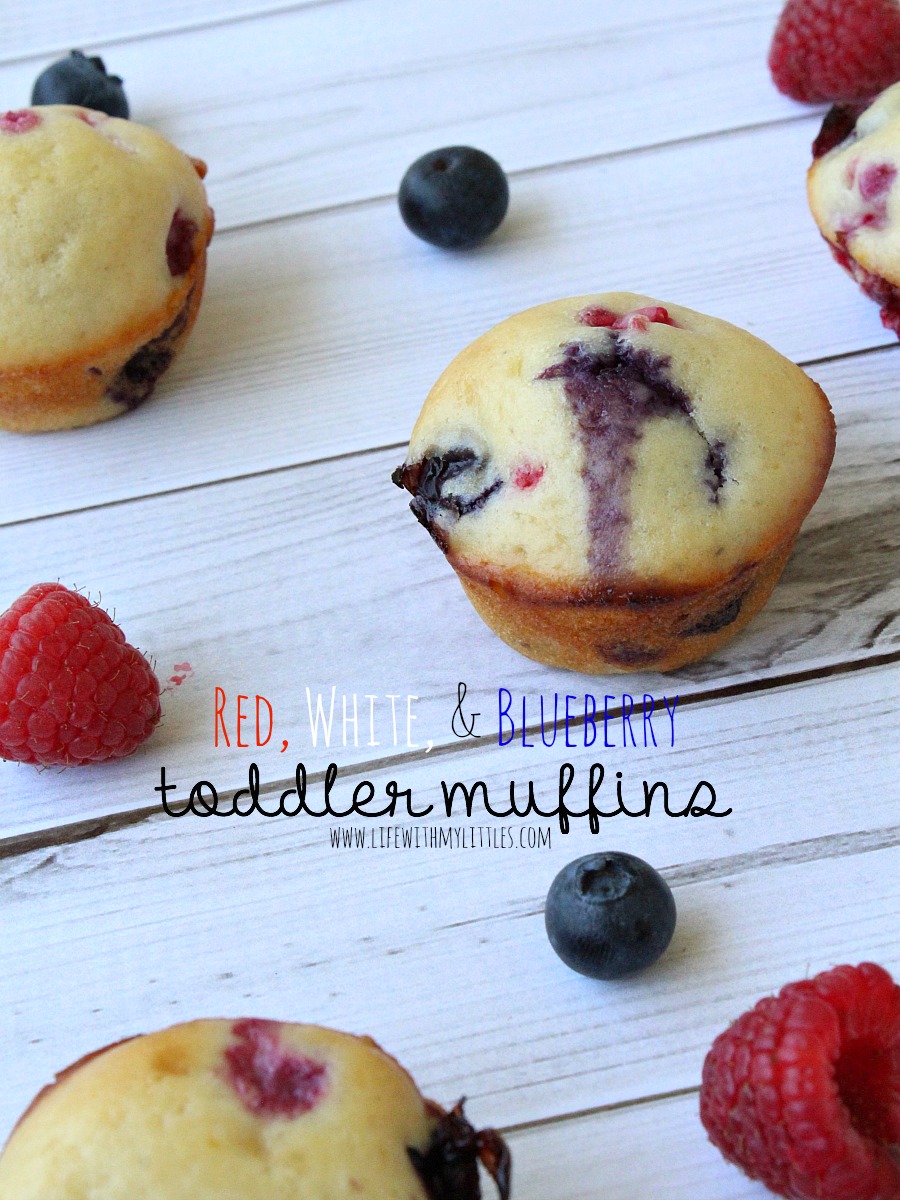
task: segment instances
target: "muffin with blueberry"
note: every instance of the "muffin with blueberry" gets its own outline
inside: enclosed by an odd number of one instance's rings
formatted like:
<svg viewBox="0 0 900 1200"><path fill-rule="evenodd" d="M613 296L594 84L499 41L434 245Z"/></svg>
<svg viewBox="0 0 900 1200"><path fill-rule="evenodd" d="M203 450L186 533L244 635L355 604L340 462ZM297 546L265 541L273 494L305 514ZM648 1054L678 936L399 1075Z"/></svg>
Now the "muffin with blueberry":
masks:
<svg viewBox="0 0 900 1200"><path fill-rule="evenodd" d="M806 180L811 211L837 262L852 275L864 292L880 306L883 325L900 336L900 182L900 82L884 91L870 106L833 106L813 147L814 159Z"/></svg>
<svg viewBox="0 0 900 1200"><path fill-rule="evenodd" d="M549 665L589 672L674 668L711 653L744 627L766 602L783 568L801 524L822 489L834 452L834 424L826 396L801 370L763 342L726 322L639 295L615 293L562 300L528 310L501 323L463 350L435 384L415 425L405 462L394 472L394 482L412 493L412 511L444 552L478 612L516 650Z"/></svg>
<svg viewBox="0 0 900 1200"><path fill-rule="evenodd" d="M4 265L0 287L0 428L23 432L69 428L108 419L141 405L178 352L196 317L204 285L207 247L214 224L202 180L206 166L182 153L158 133L137 124L88 109L69 106L40 106L0 114L0 259Z"/></svg>
<svg viewBox="0 0 900 1200"><path fill-rule="evenodd" d="M315 1026L249 1019L195 1021L122 1043L77 1062L39 1095L19 1122L0 1158L0 1195L19 1200L310 1200L480 1200L479 1160L495 1178L501 1200L508 1200L510 1165L505 1143L494 1131L475 1132L458 1106L448 1114L421 1096L408 1073L372 1041Z"/></svg>

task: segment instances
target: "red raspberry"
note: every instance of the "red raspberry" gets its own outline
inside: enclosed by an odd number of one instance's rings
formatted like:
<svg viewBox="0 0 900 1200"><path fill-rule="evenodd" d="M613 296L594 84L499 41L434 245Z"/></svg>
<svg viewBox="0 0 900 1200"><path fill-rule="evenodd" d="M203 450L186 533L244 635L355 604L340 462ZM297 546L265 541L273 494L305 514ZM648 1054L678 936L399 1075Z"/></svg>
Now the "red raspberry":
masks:
<svg viewBox="0 0 900 1200"><path fill-rule="evenodd" d="M166 241L166 255L170 274L174 277L184 274L189 270L195 258L194 243L199 227L179 207L172 218Z"/></svg>
<svg viewBox="0 0 900 1200"><path fill-rule="evenodd" d="M794 99L813 103L862 101L870 99L900 78L900 4L895 0L788 0L776 28L769 54L769 64L773 79L778 89Z"/></svg>
<svg viewBox="0 0 900 1200"><path fill-rule="evenodd" d="M83 596L54 582L33 585L0 618L0 758L43 765L77 765L127 756L149 736L160 718L159 683L147 660L126 641L121 630L106 613Z"/></svg>
<svg viewBox="0 0 900 1200"><path fill-rule="evenodd" d="M883 968L867 962L857 967L841 966L808 980L787 985L776 997L763 999L716 1039L704 1063L699 1113L710 1138L724 1156L779 1195L797 1200L900 1200L900 1163L887 1148L900 1142L900 989Z"/></svg>

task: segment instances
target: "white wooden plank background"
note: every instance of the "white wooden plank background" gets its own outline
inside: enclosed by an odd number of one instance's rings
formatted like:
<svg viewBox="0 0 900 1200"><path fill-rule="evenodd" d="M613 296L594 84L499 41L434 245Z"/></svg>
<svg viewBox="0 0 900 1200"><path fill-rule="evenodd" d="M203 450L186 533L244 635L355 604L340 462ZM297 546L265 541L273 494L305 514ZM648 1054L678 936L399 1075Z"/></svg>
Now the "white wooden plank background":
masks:
<svg viewBox="0 0 900 1200"><path fill-rule="evenodd" d="M0 601L47 577L98 591L165 676L188 659L194 674L165 697L165 725L130 761L85 771L41 772L0 762L0 1137L52 1072L100 1043L191 1016L247 1012L318 1021L374 1034L442 1101L466 1092L473 1117L508 1129L516 1158L516 1200L759 1198L767 1194L720 1160L695 1116L700 1064L713 1035L765 992L837 962L872 958L900 969L897 940L898 420L897 347L865 300L828 260L806 210L802 181L819 115L778 96L764 62L779 0L644 0L623 6L494 2L156 0L95 8L47 0L3 13L0 89L8 108L25 102L34 74L60 49L97 49L126 78L134 112L210 162L209 191L218 216L207 297L192 345L150 405L106 427L29 439L0 434ZM449 571L388 481L425 391L449 358L475 334L513 310L559 295L623 286L696 306L746 326L807 367L829 394L840 426L835 467L771 603L746 633L714 659L669 676L592 679L547 670L514 655L478 622ZM609 988L570 974L553 956L542 931L542 899L555 870L596 843L580 828L545 851L332 851L319 821L175 821L146 812L160 762L186 784L203 775L236 787L253 757L271 786L299 759L434 792L441 778L553 781L564 750L457 744L448 727L459 678L489 723L499 685L518 693L679 693L675 749L605 751L607 771L668 780L674 795L708 777L735 813L724 821L608 820L601 844L635 851L665 870L682 914L671 953L646 976ZM411 239L397 217L392 193L409 160L437 144L482 144L512 172L513 204L504 230L478 253L447 257ZM418 695L416 736L436 742L433 755L391 746L312 750L303 731L304 693L337 690ZM211 744L213 688L270 695L291 753L216 751ZM583 773L596 752L565 751Z"/></svg>
<svg viewBox="0 0 900 1200"><path fill-rule="evenodd" d="M172 31L188 31L196 27L214 28L221 23L262 14L296 10L308 5L323 3L341 3L347 0L275 0L267 4L248 3L244 0L217 0L213 5L207 0L153 0L149 4L138 0L117 0L115 5L85 5L69 0L56 3L44 2L4 6L4 44L0 53L0 61L37 58L66 52L74 46L89 49L131 38L146 38Z"/></svg>
<svg viewBox="0 0 900 1200"><path fill-rule="evenodd" d="M304 1017L371 1032L398 1054L439 1098L465 1091L480 1119L510 1124L676 1090L696 1083L703 1055L715 1033L751 999L784 981L859 954L859 928L864 923L866 953L893 967L900 892L896 823L873 802L882 776L878 750L898 737L898 716L889 701L900 675L896 667L871 672L872 699L861 699L851 678L718 703L684 717L688 735L676 751L604 755L630 782L665 777L682 804L700 777L711 779L734 819L611 818L598 838L580 826L544 851L333 851L325 822L154 818L130 829L7 859L0 874L4 914L21 935L0 960L0 979L13 970L31 1003L13 1006L7 1096L0 1100L0 1122L71 1044L81 1051L136 1031L148 1011L172 1019L258 1009L284 1017L301 1002ZM680 916L674 946L653 973L610 987L574 975L553 956L542 930L542 898L558 868L598 844L639 854L660 866L675 888ZM439 798L439 780L486 778L489 788L531 777L544 804L564 756L582 773L595 754L510 749L486 756L476 753L404 770L401 782L421 801ZM831 791L850 757L860 764L839 797ZM391 771L372 776L380 793Z"/></svg>
<svg viewBox="0 0 900 1200"><path fill-rule="evenodd" d="M667 1200L695 1200L699 1197L714 1197L718 1200L763 1200L771 1195L765 1188L750 1181L726 1163L710 1144L698 1138L697 1096L693 1094L536 1127L514 1134L510 1140L516 1168L517 1195L535 1200L595 1200L599 1194L606 1200L633 1200L637 1197L663 1197Z"/></svg>
<svg viewBox="0 0 900 1200"><path fill-rule="evenodd" d="M805 110L774 92L760 67L778 4L768 0L745 4L684 0L676 7L657 0L638 7L566 1L550 6L538 0L464 0L455 4L423 5L397 0L334 0L285 7L253 20L205 21L198 31L121 41L104 48L108 67L125 78L135 118L151 123L214 167L208 181L221 228L394 193L407 163L435 146L469 141L487 145L509 171L521 170L801 115ZM11 104L26 102L38 63L31 59L0 66L0 88ZM180 24L162 9L153 19Z"/></svg>

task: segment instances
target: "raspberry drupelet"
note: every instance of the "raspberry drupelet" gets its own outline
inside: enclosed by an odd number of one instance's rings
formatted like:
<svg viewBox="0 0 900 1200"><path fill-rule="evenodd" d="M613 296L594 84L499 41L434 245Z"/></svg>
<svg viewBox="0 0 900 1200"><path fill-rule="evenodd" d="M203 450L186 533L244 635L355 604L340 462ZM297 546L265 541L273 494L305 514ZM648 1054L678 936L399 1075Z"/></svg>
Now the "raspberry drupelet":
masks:
<svg viewBox="0 0 900 1200"><path fill-rule="evenodd" d="M777 996L763 999L716 1039L705 1061L700 1098L700 1116L711 1140L728 1160L779 1195L795 1200L900 1200L900 1162L891 1151L900 1143L900 989L882 967L867 962L859 966L840 966L810 979L786 985Z"/></svg>
<svg viewBox="0 0 900 1200"><path fill-rule="evenodd" d="M55 582L31 586L0 618L0 758L39 765L79 765L127 756L149 737L160 718L160 685L147 659L125 640L123 632L106 613L82 595Z"/></svg>
<svg viewBox="0 0 900 1200"><path fill-rule="evenodd" d="M811 103L867 100L900 78L900 9L895 0L788 0L778 22L769 53L769 64L773 79L779 90L794 99Z"/></svg>

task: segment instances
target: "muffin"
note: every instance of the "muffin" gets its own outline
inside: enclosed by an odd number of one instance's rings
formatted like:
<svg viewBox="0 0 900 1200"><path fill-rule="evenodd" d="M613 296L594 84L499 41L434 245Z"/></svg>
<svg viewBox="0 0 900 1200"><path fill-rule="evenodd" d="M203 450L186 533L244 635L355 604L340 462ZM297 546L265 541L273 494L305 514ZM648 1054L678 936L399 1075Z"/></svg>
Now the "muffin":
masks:
<svg viewBox="0 0 900 1200"><path fill-rule="evenodd" d="M502 1200L509 1196L509 1160L505 1145L494 1131L475 1132L458 1107L448 1114L421 1096L410 1076L372 1041L315 1026L252 1020L200 1020L118 1044L71 1066L36 1098L15 1129L0 1158L0 1195L13 1200L244 1200L479 1200L478 1157L495 1177Z"/></svg>
<svg viewBox="0 0 900 1200"><path fill-rule="evenodd" d="M414 495L410 508L443 550L479 614L511 647L548 665L595 673L639 669L669 670L713 652L746 625L770 596L801 525L823 486L834 452L834 424L826 397L801 370L760 340L720 320L638 295L617 293L561 300L522 312L493 328L458 355L434 386L414 428L406 460L394 473L394 482Z"/></svg>
<svg viewBox="0 0 900 1200"><path fill-rule="evenodd" d="M43 106L0 114L0 259L4 265L0 292L0 428L24 432L69 428L105 420L134 408L148 398L188 334L200 305L213 220L202 181L206 165L181 153L158 133L135 123L74 106Z"/></svg>
<svg viewBox="0 0 900 1200"><path fill-rule="evenodd" d="M900 159L900 82L884 91L871 106L836 106L831 109L813 146L814 160L806 179L810 209L837 262L854 277L864 293L880 305L883 325L900 336L900 187L896 186Z"/></svg>

